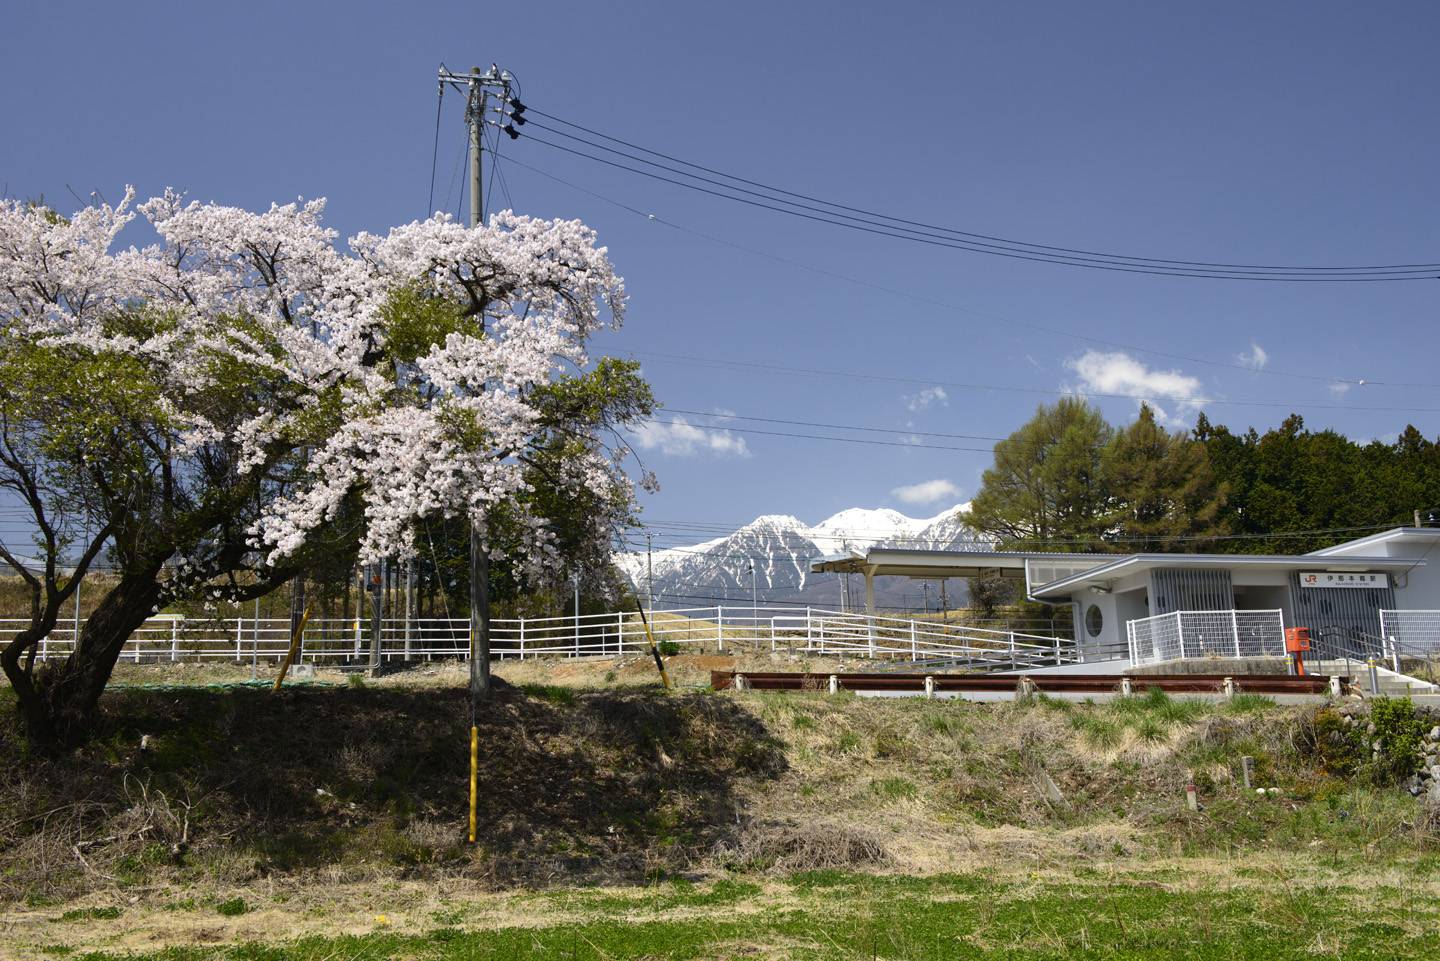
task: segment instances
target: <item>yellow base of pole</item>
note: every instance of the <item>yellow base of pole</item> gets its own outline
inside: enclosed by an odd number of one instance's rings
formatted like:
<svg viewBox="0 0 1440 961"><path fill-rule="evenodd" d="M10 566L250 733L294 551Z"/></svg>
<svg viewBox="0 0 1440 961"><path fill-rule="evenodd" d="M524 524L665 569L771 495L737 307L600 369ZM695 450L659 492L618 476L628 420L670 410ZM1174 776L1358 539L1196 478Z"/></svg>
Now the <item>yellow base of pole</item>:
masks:
<svg viewBox="0 0 1440 961"><path fill-rule="evenodd" d="M663 687L669 691L673 686L644 610L640 605L637 598L636 604L649 645L649 649L662 680Z"/></svg>
<svg viewBox="0 0 1440 961"><path fill-rule="evenodd" d="M477 812L478 790L478 727L472 726L470 730L470 766L469 789L469 842L473 843L477 842Z"/></svg>

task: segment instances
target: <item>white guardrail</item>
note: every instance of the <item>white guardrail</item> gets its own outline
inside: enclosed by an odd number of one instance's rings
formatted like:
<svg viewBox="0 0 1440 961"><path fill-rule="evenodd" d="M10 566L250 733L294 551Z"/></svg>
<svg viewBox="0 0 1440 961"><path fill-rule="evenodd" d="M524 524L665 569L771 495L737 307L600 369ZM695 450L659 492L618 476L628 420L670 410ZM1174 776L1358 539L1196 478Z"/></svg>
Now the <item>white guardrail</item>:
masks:
<svg viewBox="0 0 1440 961"><path fill-rule="evenodd" d="M650 611L651 627L657 642L670 642L681 648L764 650L871 658L948 661L990 668L1044 666L1080 660L1069 639L917 620L813 609L716 607ZM290 622L284 618L199 619L160 614L135 631L122 652L122 662L222 659L234 661L271 660L283 657L290 644ZM601 656L643 652L648 644L641 618L635 611L574 616L494 619L491 623L492 655L502 658L524 658L538 655ZM386 661L466 656L469 645L469 620L457 618L385 618L382 625L379 656ZM370 620L310 619L300 644L303 661L341 661L369 658L372 641ZM84 620L63 621L38 645L38 658L65 657L73 648L77 629L83 631ZM0 619L0 640L7 640L29 623L21 619Z"/></svg>
<svg viewBox="0 0 1440 961"><path fill-rule="evenodd" d="M1285 656L1283 612L1276 610L1179 611L1129 621L1126 627L1131 664L1136 665L1188 658L1220 657L1231 658Z"/></svg>
<svg viewBox="0 0 1440 961"><path fill-rule="evenodd" d="M1380 610L1381 636L1410 650L1421 652L1440 652L1440 610Z"/></svg>

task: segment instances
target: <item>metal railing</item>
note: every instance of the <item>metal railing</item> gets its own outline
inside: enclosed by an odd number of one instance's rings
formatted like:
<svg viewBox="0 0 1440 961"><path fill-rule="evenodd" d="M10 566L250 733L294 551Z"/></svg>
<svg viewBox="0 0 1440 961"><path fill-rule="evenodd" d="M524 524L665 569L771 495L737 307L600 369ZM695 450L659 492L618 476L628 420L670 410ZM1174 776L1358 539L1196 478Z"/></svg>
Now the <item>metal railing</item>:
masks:
<svg viewBox="0 0 1440 961"><path fill-rule="evenodd" d="M1079 661L1073 642L1062 638L909 619L805 608L722 607L650 611L650 626L657 642L690 649L785 651L834 656L937 661L978 668L1042 666ZM291 643L288 618L190 618L164 614L147 620L126 642L121 662L201 660L259 661L282 658ZM649 643L638 611L572 616L492 619L491 652L498 658L607 656L644 651ZM465 657L469 648L469 620L457 618L385 618L381 625L378 654L383 661ZM300 659L341 663L369 659L373 641L371 621L351 619L310 619L301 637ZM38 645L37 656L44 660L68 655L86 621L63 621ZM0 642L29 625L23 619L0 619Z"/></svg>
<svg viewBox="0 0 1440 961"><path fill-rule="evenodd" d="M1440 649L1403 643L1392 636L1379 636L1348 627L1334 627L1311 630L1310 652L1305 656L1307 661L1330 661L1343 664L1349 673L1362 673L1371 662L1388 669L1396 674L1408 675L1431 684L1440 676Z"/></svg>
<svg viewBox="0 0 1440 961"><path fill-rule="evenodd" d="M1128 621L1127 638L1130 661L1135 665L1190 658L1218 657L1222 658L1283 657L1285 653L1283 612L1275 610L1179 611Z"/></svg>

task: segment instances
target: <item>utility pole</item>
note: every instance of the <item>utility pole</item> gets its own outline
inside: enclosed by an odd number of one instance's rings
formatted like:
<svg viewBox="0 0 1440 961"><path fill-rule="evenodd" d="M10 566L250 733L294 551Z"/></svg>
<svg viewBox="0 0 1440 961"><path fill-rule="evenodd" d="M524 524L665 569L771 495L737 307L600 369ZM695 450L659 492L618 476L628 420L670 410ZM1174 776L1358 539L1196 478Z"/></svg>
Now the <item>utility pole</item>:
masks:
<svg viewBox="0 0 1440 961"><path fill-rule="evenodd" d="M929 609L928 604L928 594L929 586L928 582L922 582L923 611L928 614Z"/></svg>
<svg viewBox="0 0 1440 961"><path fill-rule="evenodd" d="M453 73L442 66L438 72L439 91L442 97L447 85L465 92L467 97L465 115L468 137L470 195L468 223L471 228L481 226L484 214L483 180L482 175L483 127L491 90L499 93L510 110L511 125L506 131L512 138L518 137L513 125L523 124L523 105L511 94L513 77L493 64L483 75L479 67L473 67L468 75ZM474 771L475 703L490 694L490 632L489 561L483 549L479 519L472 519L470 526L469 592L470 596L470 670L469 687L472 711L472 803L470 841L475 841L474 806Z"/></svg>
<svg viewBox="0 0 1440 961"><path fill-rule="evenodd" d="M654 607L653 574L652 539L651 533L646 533L647 549L647 584L648 606L649 614L653 619Z"/></svg>
<svg viewBox="0 0 1440 961"><path fill-rule="evenodd" d="M472 518L470 528L469 592L470 596L470 659L469 688L473 712L474 703L490 695L490 610L488 557L483 549L479 521ZM482 75L479 67L472 67L466 82L467 99L465 116L469 139L469 176L470 182L469 225L472 229L481 225L483 218L483 188L482 163L484 114L488 97L488 85L498 84L500 80L497 69L492 65L490 73ZM442 88L447 79L454 80L460 79L442 69L440 76ZM470 840L474 840L473 825ZM472 716L472 735L475 722Z"/></svg>
<svg viewBox="0 0 1440 961"><path fill-rule="evenodd" d="M381 651L387 570L385 561L381 560L370 566L370 580L369 589L371 596L371 630L370 647L367 674L372 677L378 674L381 662Z"/></svg>
<svg viewBox="0 0 1440 961"><path fill-rule="evenodd" d="M490 695L490 612L489 607L488 558L484 552L477 520L472 519L470 527L470 562L469 566L471 651L469 685L472 702ZM468 87L466 114L469 137L469 167L470 183L469 226L473 229L481 224L483 217L483 188L482 165L484 107L486 95L482 85L480 69L472 66Z"/></svg>
<svg viewBox="0 0 1440 961"><path fill-rule="evenodd" d="M756 571L753 561L749 565L748 572L751 578L752 594L752 622L758 622L758 608L756 582Z"/></svg>
<svg viewBox="0 0 1440 961"><path fill-rule="evenodd" d="M483 189L481 156L483 147L483 131L484 115L488 94L482 82L480 68L472 67L469 83L466 117L469 133L469 170L471 191L469 209L469 226L474 227L483 221Z"/></svg>
<svg viewBox="0 0 1440 961"><path fill-rule="evenodd" d="M940 598L943 622L948 622L948 601L946 593L946 578L940 578Z"/></svg>
<svg viewBox="0 0 1440 961"><path fill-rule="evenodd" d="M404 596L405 600L404 625L405 644L404 651L404 660L408 662L412 656L412 619L414 603L414 558L404 561Z"/></svg>
<svg viewBox="0 0 1440 961"><path fill-rule="evenodd" d="M579 651L580 633L580 599L581 573L578 569L572 576L574 591L574 638L576 650Z"/></svg>

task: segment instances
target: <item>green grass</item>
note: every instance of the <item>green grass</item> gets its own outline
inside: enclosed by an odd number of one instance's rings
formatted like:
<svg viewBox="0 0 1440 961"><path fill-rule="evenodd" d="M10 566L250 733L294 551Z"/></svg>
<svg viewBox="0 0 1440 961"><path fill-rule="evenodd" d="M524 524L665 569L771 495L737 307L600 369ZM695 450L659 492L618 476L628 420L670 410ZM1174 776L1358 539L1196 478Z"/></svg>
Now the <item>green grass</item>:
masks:
<svg viewBox="0 0 1440 961"><path fill-rule="evenodd" d="M1259 713L1275 708L1277 703L1271 698L1263 695L1249 693L1240 693L1233 696L1223 707L1226 712L1234 714Z"/></svg>
<svg viewBox="0 0 1440 961"><path fill-rule="evenodd" d="M721 881L719 900L705 901L706 890L673 884L619 904L613 895L587 899L583 891L564 903L567 911L586 906L609 914L580 922L494 930L465 930L448 925L423 933L380 932L340 937L307 937L285 943L174 948L124 957L129 961L318 961L335 958L513 959L614 959L777 958L834 961L882 958L921 961L961 958L1052 959L1282 959L1333 956L1358 959L1433 957L1440 953L1440 905L1424 891L1403 887L1358 888L1346 885L1295 887L1258 881L1197 889L1141 877L1052 880L972 874L921 878L820 871L792 877L788 897L775 903L773 890ZM85 955L95 961L119 957L101 953ZM620 919L620 910L636 911L633 919Z"/></svg>
<svg viewBox="0 0 1440 961"><path fill-rule="evenodd" d="M113 920L119 918L121 914L120 908L113 906L106 907L75 909L66 911L54 920L58 922L66 922L104 920Z"/></svg>
<svg viewBox="0 0 1440 961"><path fill-rule="evenodd" d="M534 684L523 684L519 686L528 696L560 706L573 706L577 699L576 691L572 688L554 685Z"/></svg>
<svg viewBox="0 0 1440 961"><path fill-rule="evenodd" d="M220 902L216 905L216 911L223 916L231 917L243 915L249 911L249 907L245 901L241 898L236 897Z"/></svg>
<svg viewBox="0 0 1440 961"><path fill-rule="evenodd" d="M1113 718L1093 713L1072 715L1071 724L1081 735L1086 744L1093 748L1104 751L1112 750L1119 746L1123 738L1125 725Z"/></svg>
<svg viewBox="0 0 1440 961"><path fill-rule="evenodd" d="M891 777L871 781L871 789L874 794L887 801L902 800L913 798L919 793L918 786L911 781L900 777Z"/></svg>

